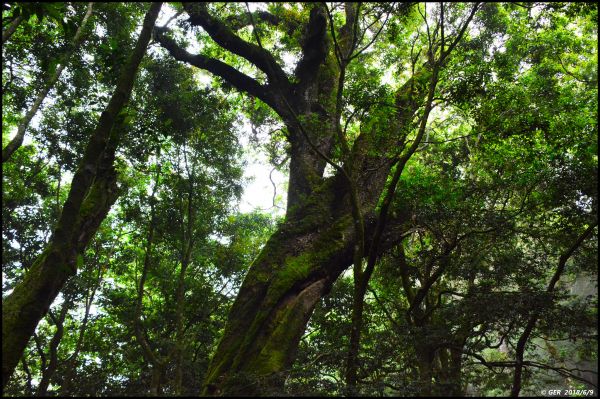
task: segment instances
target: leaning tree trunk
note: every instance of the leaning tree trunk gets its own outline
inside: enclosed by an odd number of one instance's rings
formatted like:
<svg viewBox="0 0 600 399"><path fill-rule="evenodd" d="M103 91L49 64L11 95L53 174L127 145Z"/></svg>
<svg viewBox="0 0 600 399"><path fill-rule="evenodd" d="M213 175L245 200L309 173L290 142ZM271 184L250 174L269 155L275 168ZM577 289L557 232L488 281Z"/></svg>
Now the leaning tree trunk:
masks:
<svg viewBox="0 0 600 399"><path fill-rule="evenodd" d="M24 279L4 301L2 311L2 386L5 387L37 326L68 279L76 273L84 251L117 197L116 174L113 163L120 134L114 127L119 114L129 98L137 70L149 42L154 24L162 3L153 3L145 17L142 30L128 63L124 66L115 91L106 109L102 114L72 181L70 192L63 208L60 219L48 245L36 260Z"/></svg>
<svg viewBox="0 0 600 399"><path fill-rule="evenodd" d="M21 14L14 18L6 29L3 31L2 36L2 44L5 44L15 32L18 27L23 20L23 15Z"/></svg>

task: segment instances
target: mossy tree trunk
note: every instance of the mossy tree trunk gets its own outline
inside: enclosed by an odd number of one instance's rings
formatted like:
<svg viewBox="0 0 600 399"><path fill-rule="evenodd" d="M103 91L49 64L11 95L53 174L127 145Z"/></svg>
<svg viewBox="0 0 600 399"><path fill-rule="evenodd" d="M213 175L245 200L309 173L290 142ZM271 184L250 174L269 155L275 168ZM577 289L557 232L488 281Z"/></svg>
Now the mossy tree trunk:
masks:
<svg viewBox="0 0 600 399"><path fill-rule="evenodd" d="M15 32L20 24L23 20L24 18L22 14L16 16L10 23L8 27L2 32L2 44L6 43Z"/></svg>
<svg viewBox="0 0 600 399"><path fill-rule="evenodd" d="M339 275L351 262L353 229L350 217L346 215L334 221L326 229L317 221L297 230L292 224L288 223L272 236L255 261L246 277L229 315L226 330L210 366L205 382L207 394L246 395L276 393L269 390L280 388L284 372L292 363L298 343L315 305L328 290ZM320 215L326 220L331 218L325 213Z"/></svg>
<svg viewBox="0 0 600 399"><path fill-rule="evenodd" d="M69 193L59 220L48 245L36 260L22 281L4 301L2 312L3 357L2 362L2 386L5 387L37 326L68 279L76 273L84 251L117 197L116 174L113 163L120 136L115 124L130 95L137 70L149 42L154 24L162 3L153 3L144 20L143 27L135 47L127 63L123 68L116 88L91 137L79 166L74 175Z"/></svg>

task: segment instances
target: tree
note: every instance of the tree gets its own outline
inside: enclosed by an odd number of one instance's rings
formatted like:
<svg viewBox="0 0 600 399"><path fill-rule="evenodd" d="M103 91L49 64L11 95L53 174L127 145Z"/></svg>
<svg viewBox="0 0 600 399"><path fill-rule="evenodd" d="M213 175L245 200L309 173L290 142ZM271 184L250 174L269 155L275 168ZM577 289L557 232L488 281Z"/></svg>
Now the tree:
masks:
<svg viewBox="0 0 600 399"><path fill-rule="evenodd" d="M228 326L214 358L206 380L206 393L260 392L262 383L254 381L254 377L269 379L290 366L300 337L316 303L325 294L342 271L353 261L359 277L361 260L370 245L364 238L378 230L382 235L383 227L376 228L376 205L384 188L389 171L395 166L400 172L423 137L439 73L450 53L459 42L475 12L475 6L454 31L440 29L441 35L430 39L429 53L414 59L414 74L395 94L396 117L390 121L378 117L386 105L373 105L364 111L358 136L352 137L342 125L345 98L346 70L352 61L363 55L385 26L379 25L379 32L366 22L367 14L360 15L360 6L348 4L345 8L345 24L338 29L327 6L317 4L295 17L291 14L257 19L248 11L247 16L214 17L208 5L183 4L192 25L201 26L219 47L248 61L267 77L264 84L217 59L201 54L192 55L167 36L165 30L159 30L158 40L177 59L211 72L241 91L259 99L270 106L285 123L290 150L290 175L286 221L273 236L253 265L246 278L230 314ZM262 24L273 24L277 30L293 24L301 33L300 40L292 42L293 48L301 50L298 64L292 77L284 71L273 53L263 46L265 31L258 29ZM227 19L253 25L253 40L244 40L227 25ZM397 11L383 5L368 11L384 16ZM397 146L406 151L375 153L376 149ZM419 127L416 137L409 146L408 139L414 125ZM333 167L336 174L328 178L323 175L326 165ZM416 124L412 120L424 101L426 106ZM265 385L281 384L282 379L277 377ZM367 33L374 36L370 42L365 38ZM364 110L365 104L352 104ZM299 253L295 249L300 245L303 250Z"/></svg>
<svg viewBox="0 0 600 399"><path fill-rule="evenodd" d="M25 133L31 121L41 106L48 93L53 87L58 80L68 61L71 56L77 49L83 38L83 34L86 28L87 23L92 14L93 3L89 2L86 13L75 35L68 51L58 60L58 64L54 64L54 71L48 71L47 82L37 95L31 107L21 121L18 126L16 134L10 142L3 148L2 155L2 163L6 162L21 145L24 139ZM20 21L20 15L15 18L15 21ZM3 42L5 41L3 36Z"/></svg>
<svg viewBox="0 0 600 399"><path fill-rule="evenodd" d="M24 279L4 301L3 312L3 387L5 386L22 354L37 324L46 312L67 279L76 272L78 260L117 196L116 179L116 172L113 165L114 153L118 145L119 131L114 125L127 100L132 88L135 74L151 36L152 29L160 8L161 3L154 3L144 21L143 29L128 63L124 68L115 91L92 136L80 165L73 178L70 191L62 211L61 216L49 244L38 258Z"/></svg>

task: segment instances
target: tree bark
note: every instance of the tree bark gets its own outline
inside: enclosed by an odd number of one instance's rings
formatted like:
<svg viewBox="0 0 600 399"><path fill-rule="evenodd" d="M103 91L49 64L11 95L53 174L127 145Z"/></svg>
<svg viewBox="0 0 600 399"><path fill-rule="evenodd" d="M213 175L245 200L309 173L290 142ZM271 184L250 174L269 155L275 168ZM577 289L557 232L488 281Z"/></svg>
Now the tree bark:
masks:
<svg viewBox="0 0 600 399"><path fill-rule="evenodd" d="M418 396L423 397L431 397L432 393L433 363L434 358L433 354L425 349L422 351L417 352L417 361L419 372L419 387Z"/></svg>
<svg viewBox="0 0 600 399"><path fill-rule="evenodd" d="M115 91L106 109L102 114L97 127L93 133L81 162L73 178L72 184L59 221L48 245L36 260L24 279L4 301L2 312L3 359L2 364L2 386L5 387L37 325L48 309L68 279L76 273L78 261L90 240L97 230L117 196L116 173L113 164L115 153L119 140L119 132L113 127L131 92L136 73L151 36L152 30L162 3L153 3L144 20L143 27L134 50L122 72Z"/></svg>
<svg viewBox="0 0 600 399"><path fill-rule="evenodd" d="M43 101L51 89L55 85L67 64L69 59L83 41L83 32L92 13L93 2L89 2L86 13L81 24L77 30L72 42L70 50L65 53L61 58L57 67L53 74L48 77L45 85L36 97L31 107L27 112L21 121L18 126L16 135L7 145L2 152L2 163L6 162L18 148L22 145L26 131L31 121L41 106ZM4 32L3 34L3 44L4 42Z"/></svg>
<svg viewBox="0 0 600 399"><path fill-rule="evenodd" d="M464 393L462 379L462 350L452 348L448 351L450 351L450 357L448 385L449 389L448 392L448 396L455 397L460 397L464 396Z"/></svg>
<svg viewBox="0 0 600 399"><path fill-rule="evenodd" d="M298 344L315 305L329 290L337 278L352 262L355 239L355 233L346 186L338 184L343 178L331 177L325 186L312 195L298 213L305 216L297 220L288 220L272 236L251 266L229 314L225 331L209 367L204 384L204 394L215 395L271 395L280 393L286 372L293 362ZM369 203L371 212L367 213L367 232L373 232L373 203ZM397 236L397 231L385 238L393 241Z"/></svg>
<svg viewBox="0 0 600 399"><path fill-rule="evenodd" d="M282 372L290 366L298 343L314 307L320 298L327 292L338 275L351 263L353 230L350 217L347 215L333 222L331 227L325 229L312 225L299 231L288 225L281 228L269 240L255 261L246 277L229 315L226 330L209 368L205 382L205 393L213 395L243 395L264 394L274 387L280 387L282 382Z"/></svg>
<svg viewBox="0 0 600 399"><path fill-rule="evenodd" d="M161 395L161 386L163 370L163 364L154 364L152 371L152 377L150 389L150 396L154 396L156 397Z"/></svg>

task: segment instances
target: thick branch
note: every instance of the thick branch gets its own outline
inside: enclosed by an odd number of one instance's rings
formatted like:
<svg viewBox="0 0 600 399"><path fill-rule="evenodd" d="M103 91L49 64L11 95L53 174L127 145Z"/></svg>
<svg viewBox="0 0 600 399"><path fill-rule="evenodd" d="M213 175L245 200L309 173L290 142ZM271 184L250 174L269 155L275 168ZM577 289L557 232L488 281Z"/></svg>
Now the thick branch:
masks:
<svg viewBox="0 0 600 399"><path fill-rule="evenodd" d="M309 20L304 35L302 43L302 57L298 63L295 71L295 75L302 86L306 86L313 82L316 77L319 66L325 61L327 54L327 42L325 39L327 23L322 7L316 4L311 10Z"/></svg>
<svg viewBox="0 0 600 399"><path fill-rule="evenodd" d="M2 36L2 43L5 44L10 38L14 33L23 19L23 15L18 16L12 20L8 27L3 31Z"/></svg>
<svg viewBox="0 0 600 399"><path fill-rule="evenodd" d="M253 64L267 75L271 83L283 86L290 85L285 73L276 61L272 54L263 48L254 44L245 41L238 36L226 25L221 21L208 13L206 3L183 3L184 8L190 17L190 23L197 26L201 26L217 44L227 50L244 58Z"/></svg>
<svg viewBox="0 0 600 399"><path fill-rule="evenodd" d="M208 71L218 76L239 90L258 98L276 110L277 106L272 95L268 92L268 86L259 84L256 80L248 76L227 64L216 59L199 54L195 55L191 54L176 44L174 40L164 35L168 30L161 28L155 28L156 35L156 39L172 56L178 60Z"/></svg>
<svg viewBox="0 0 600 399"><path fill-rule="evenodd" d="M229 27L233 30L237 30L245 27L251 25L253 20L259 20L269 24L269 25L276 26L282 21L278 16L266 11L259 10L254 12L249 15L245 13L241 15L233 15L225 19Z"/></svg>

